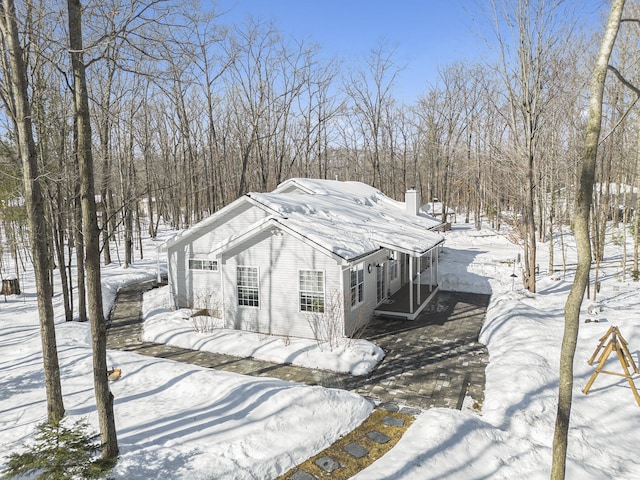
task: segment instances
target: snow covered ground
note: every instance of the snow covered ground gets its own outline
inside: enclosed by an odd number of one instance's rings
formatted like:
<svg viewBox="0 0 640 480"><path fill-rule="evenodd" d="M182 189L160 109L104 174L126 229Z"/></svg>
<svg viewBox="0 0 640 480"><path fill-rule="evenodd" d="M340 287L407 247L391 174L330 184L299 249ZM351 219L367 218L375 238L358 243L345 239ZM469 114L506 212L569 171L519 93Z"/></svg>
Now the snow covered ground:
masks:
<svg viewBox="0 0 640 480"><path fill-rule="evenodd" d="M355 477L359 479L549 479L557 396L559 355L563 331L563 307L571 285L571 273L560 271L551 278L547 275L548 249L546 245L538 249L541 272L536 296L522 290L520 276L513 281L509 275L521 273L506 262L517 257L518 251L510 242L488 230L479 232L454 225L454 231L448 234L441 265L444 289L493 293L480 341L487 345L491 359L486 370L486 391L482 412L434 409L423 412L391 452ZM603 309L597 322L581 323L575 362L575 381L566 479L640 479L640 459L636 450L640 437L640 410L626 378L600 373L586 396L581 392L596 367L586 364L599 344L599 340L611 326L617 326L628 344L631 355L637 366L640 359L640 309L639 284L621 278L621 250L609 243L605 250L608 264L601 275L602 286L597 300ZM613 354L604 369L623 373L620 363ZM575 262L575 249L565 245L567 262ZM591 319L587 312L590 301L585 299L581 320ZM556 266L560 261L560 250L555 250ZM633 376L640 389L640 375Z"/></svg>
<svg viewBox="0 0 640 480"><path fill-rule="evenodd" d="M394 449L356 477L362 479L477 479L548 478L555 411L559 349L562 335L564 302L571 284L571 271L558 273L551 279L547 273L546 245L538 249L541 270L538 295L529 295L522 290L519 267L512 262L521 250L488 228L479 232L458 223L447 236L440 267L442 289L493 293L481 340L490 351L485 399L481 412L434 409L423 412ZM209 370L125 352L109 351L109 363L123 369L122 379L112 384L121 452L114 479L181 478L273 478L317 452L365 420L373 406L353 393ZM594 368L586 363L609 326L618 325L637 364L640 350L639 285L621 278L618 248L608 243L606 251L608 263L601 277L602 285L598 300L603 308L597 322L581 323L575 370L576 377L567 479L640 479L640 462L634 449L640 439L640 412L626 379L601 373L587 396L581 392ZM20 278L24 294L0 300L0 466L5 456L21 447L46 415L38 322L32 274ZM55 300L62 381L66 410L71 419L86 417L97 430L92 384L88 324L64 323L59 295ZM118 286L154 277L156 262L152 250L159 242L148 241L147 259L126 270L115 266L104 268L105 310L111 306ZM161 319L162 298L150 298L146 304L148 335ZM352 369L353 360L328 355L327 366ZM606 369L623 371L614 355ZM272 344L269 355L288 355L276 344ZM570 246L565 248L568 261L576 261ZM251 347L251 337L234 349ZM313 362L322 365L321 350Z"/></svg>
<svg viewBox="0 0 640 480"><path fill-rule="evenodd" d="M121 455L112 477L119 479L202 479L219 478L238 479L275 478L329 445L367 418L373 406L360 396L345 391L306 386L273 379L247 377L119 351L108 351L108 363L123 370L122 379L111 384L115 399L115 411ZM20 279L24 295L8 297L6 302L0 302L0 470L6 456L20 447L32 435L35 425L47 419L36 301L33 276L28 274ZM88 324L59 322L56 327L63 389L67 414L73 419L85 416L97 431ZM156 265L153 241L148 243L147 259L129 268L109 267L104 269L104 292L105 310L112 304L119 286L154 278ZM64 319L61 301L56 296L56 318Z"/></svg>
<svg viewBox="0 0 640 480"><path fill-rule="evenodd" d="M311 368L318 368L356 375L365 375L383 359L384 353L379 347L364 339L332 339L326 343L308 339L271 336L251 332L232 330L222 328L222 320L207 316L199 316L189 309L169 310L169 286L145 292L143 304L144 329L143 340L156 343L165 343L195 350L201 350L243 357L249 357L277 363L286 363Z"/></svg>

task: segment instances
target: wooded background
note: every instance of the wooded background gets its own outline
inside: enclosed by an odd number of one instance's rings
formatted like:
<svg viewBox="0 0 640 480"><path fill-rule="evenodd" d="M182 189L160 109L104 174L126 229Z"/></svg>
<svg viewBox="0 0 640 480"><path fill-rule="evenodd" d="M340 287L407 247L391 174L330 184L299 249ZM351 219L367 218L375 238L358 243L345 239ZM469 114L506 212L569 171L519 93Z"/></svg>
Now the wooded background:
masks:
<svg viewBox="0 0 640 480"><path fill-rule="evenodd" d="M178 229L192 225L249 191L268 191L290 176L363 181L402 201L406 188L416 187L425 202L435 198L457 211L457 221L515 226L515 239L524 246L524 286L535 292L535 269L559 270L565 263L561 229L570 225L585 128L589 79L602 28L580 30L577 13L562 1L487 0L484 20L493 32L486 40L492 60L484 62L457 62L440 67L438 81L410 104L395 97L396 78L405 66L397 63L393 46L373 45L369 55L356 64L323 54L322 47L284 34L273 24L258 18L227 25L224 15L191 1L137 0L90 0L83 4L84 49L90 104L102 262L128 265L142 255L141 238L155 235L160 223ZM27 68L40 179L45 198L51 277L58 270L66 297L71 295L74 279L68 274L73 260L82 265L83 248L71 75L65 1L24 0L16 5ZM636 21L623 22L614 57L616 67L607 82L592 223L593 254L596 264L604 258L606 221L615 227L614 242L634 234L636 248L628 266L625 253L623 275L638 277L636 194L640 156L638 93L629 83L640 84L636 52L640 30ZM4 55L0 58L1 135L0 154L1 275L19 277L31 255L15 130L6 38L2 38ZM536 242L546 242L551 256L548 267L536 264ZM637 3L628 3L625 16L636 19Z"/></svg>

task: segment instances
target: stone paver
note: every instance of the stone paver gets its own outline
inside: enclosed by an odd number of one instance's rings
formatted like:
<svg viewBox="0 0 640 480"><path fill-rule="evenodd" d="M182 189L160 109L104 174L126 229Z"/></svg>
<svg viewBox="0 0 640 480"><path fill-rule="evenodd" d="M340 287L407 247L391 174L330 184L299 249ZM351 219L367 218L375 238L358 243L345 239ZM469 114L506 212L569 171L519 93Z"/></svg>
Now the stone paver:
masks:
<svg viewBox="0 0 640 480"><path fill-rule="evenodd" d="M414 321L380 318L374 319L361 335L380 346L386 353L384 360L367 376L357 376L235 357L207 352L197 352L178 347L141 342L141 294L154 286L152 282L121 288L109 321L107 348L124 350L247 375L271 377L313 385L351 390L381 404L396 405L421 409L436 407L460 408L465 393L481 404L484 394L484 371L488 358L487 350L477 339L485 317L489 296L464 293L439 292L434 302Z"/></svg>
<svg viewBox="0 0 640 480"><path fill-rule="evenodd" d="M382 419L381 423L385 425L398 427L402 427L404 424L404 420L400 418L386 416Z"/></svg>
<svg viewBox="0 0 640 480"><path fill-rule="evenodd" d="M375 442L379 444L384 444L390 441L390 437L376 430L374 430L366 434L367 437Z"/></svg>
<svg viewBox="0 0 640 480"><path fill-rule="evenodd" d="M352 456L357 459L361 458L367 455L369 452L368 450L357 443L354 442L349 444L344 447L344 450Z"/></svg>
<svg viewBox="0 0 640 480"><path fill-rule="evenodd" d="M341 464L332 458L328 456L324 456L317 459L314 463L323 470L330 473L340 468Z"/></svg>
<svg viewBox="0 0 640 480"><path fill-rule="evenodd" d="M289 478L292 480L315 480L318 478L313 475L309 473L302 470L298 470Z"/></svg>

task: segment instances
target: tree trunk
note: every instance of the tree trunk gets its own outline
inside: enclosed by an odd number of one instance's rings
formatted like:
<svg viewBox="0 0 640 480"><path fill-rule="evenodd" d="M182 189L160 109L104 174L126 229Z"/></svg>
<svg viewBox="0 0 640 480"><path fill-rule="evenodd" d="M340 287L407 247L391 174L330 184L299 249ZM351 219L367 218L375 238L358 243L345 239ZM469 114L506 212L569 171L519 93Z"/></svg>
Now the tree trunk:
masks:
<svg viewBox="0 0 640 480"><path fill-rule="evenodd" d="M588 282L591 263L591 250L589 238L589 216L592 200L598 144L601 128L603 94L608 65L619 27L625 0L614 0L596 64L592 75L588 118L579 185L576 198L574 220L574 231L576 239L578 255L578 262L574 281L565 306L565 326L561 350L558 397L558 406L553 443L553 457L551 475L551 480L561 480L565 477L568 436L572 401L573 379L573 364L579 328L579 315L584 295Z"/></svg>
<svg viewBox="0 0 640 480"><path fill-rule="evenodd" d="M75 240L76 259L77 267L78 303L79 319L82 323L87 321L86 293L85 270L85 246L83 225L79 179L76 178L74 188L75 193L73 210L74 214L75 232L74 236ZM79 170L77 155L74 160L76 171ZM74 123L74 128L78 127Z"/></svg>
<svg viewBox="0 0 640 480"><path fill-rule="evenodd" d="M62 211L62 194L58 185L56 197L56 207L51 210L56 212L54 222L54 241L61 284L65 316L66 321L73 321L73 312L71 308L70 297L70 286L67 278L65 252L64 251L64 223Z"/></svg>
<svg viewBox="0 0 640 480"><path fill-rule="evenodd" d="M525 254L527 256L526 287L530 292L535 293L536 289L536 234L534 207L534 189L535 187L533 154L529 159L529 163L527 176L528 186L526 190L525 219L525 227L526 231L524 235L528 240L526 243Z"/></svg>
<svg viewBox="0 0 640 480"><path fill-rule="evenodd" d="M636 149L636 184L635 203L632 198L632 204L634 208L633 219L633 241L634 239L633 248L633 267L632 276L635 282L636 281L640 280L640 263L639 259L640 245L640 119L639 117L638 139Z"/></svg>
<svg viewBox="0 0 640 480"><path fill-rule="evenodd" d="M99 232L97 221L93 174L92 141L85 69L83 58L81 15L80 0L68 0L69 41L73 72L74 106L76 121L77 154L79 166L83 227L86 250L86 259L85 263L88 297L88 303L92 337L94 385L101 437L102 457L106 459L115 459L118 454L117 438L113 408L113 396L108 386L106 355L106 324L103 311L100 272L100 257Z"/></svg>
<svg viewBox="0 0 640 480"><path fill-rule="evenodd" d="M45 231L46 223L36 155L36 147L33 134L32 117L30 105L27 70L23 48L20 44L14 0L2 0L0 11L0 26L5 48L8 52L10 69L9 75L13 94L11 98L19 152L23 166L24 195L26 202L31 239L41 336L47 400L47 417L49 422L60 420L65 414L62 394L56 341L54 315L52 301L52 287L49 275L47 236Z"/></svg>

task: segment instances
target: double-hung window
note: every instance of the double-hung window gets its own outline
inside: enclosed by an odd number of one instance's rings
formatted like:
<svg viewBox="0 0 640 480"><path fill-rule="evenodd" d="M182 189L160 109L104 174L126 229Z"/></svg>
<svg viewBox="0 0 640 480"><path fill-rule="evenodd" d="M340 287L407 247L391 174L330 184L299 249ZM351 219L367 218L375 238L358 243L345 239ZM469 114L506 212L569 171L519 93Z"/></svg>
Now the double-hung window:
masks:
<svg viewBox="0 0 640 480"><path fill-rule="evenodd" d="M299 299L300 311L319 313L323 313L325 307L324 284L324 275L322 271L308 270L299 270Z"/></svg>
<svg viewBox="0 0 640 480"><path fill-rule="evenodd" d="M377 276L376 280L377 302L379 303L386 298L386 265L387 264L383 263L377 266L376 271L376 276Z"/></svg>
<svg viewBox="0 0 640 480"><path fill-rule="evenodd" d="M363 303L364 299L364 264L360 264L351 268L350 273L351 306L354 307L359 305Z"/></svg>
<svg viewBox="0 0 640 480"><path fill-rule="evenodd" d="M251 267L237 266L237 288L238 306L259 307L259 292L258 269L257 267Z"/></svg>
<svg viewBox="0 0 640 480"><path fill-rule="evenodd" d="M204 259L190 258L188 264L190 270L197 270L218 271L218 262L213 260Z"/></svg>
<svg viewBox="0 0 640 480"><path fill-rule="evenodd" d="M390 262L389 266L390 274L390 280L396 280L398 277L398 265L397 252L392 252L390 256Z"/></svg>

